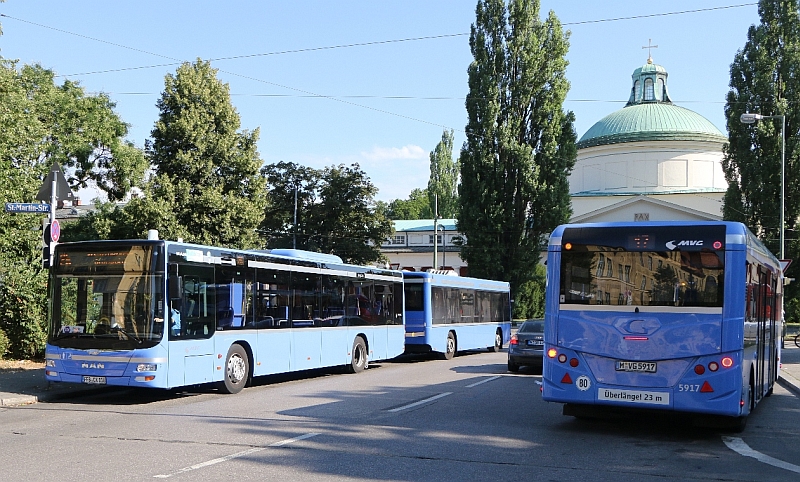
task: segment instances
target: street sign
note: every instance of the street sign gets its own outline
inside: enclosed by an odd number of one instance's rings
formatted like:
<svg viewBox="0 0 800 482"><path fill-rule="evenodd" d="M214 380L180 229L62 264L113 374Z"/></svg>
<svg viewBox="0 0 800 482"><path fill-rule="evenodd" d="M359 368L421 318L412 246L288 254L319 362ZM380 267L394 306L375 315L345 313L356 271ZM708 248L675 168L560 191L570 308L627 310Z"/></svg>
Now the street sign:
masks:
<svg viewBox="0 0 800 482"><path fill-rule="evenodd" d="M67 181L59 164L56 162L51 166L49 174L45 179L36 197L37 200L47 202L51 202L52 183L54 179L56 180L57 198L59 200L73 199L73 193Z"/></svg>
<svg viewBox="0 0 800 482"><path fill-rule="evenodd" d="M788 268L792 262L791 258L787 260L779 260L780 265L783 272L785 273Z"/></svg>
<svg viewBox="0 0 800 482"><path fill-rule="evenodd" d="M5 212L14 213L50 213L50 204L32 203L13 203L5 202Z"/></svg>
<svg viewBox="0 0 800 482"><path fill-rule="evenodd" d="M58 220L53 220L50 226L50 237L52 242L58 242L60 237L60 224Z"/></svg>
<svg viewBox="0 0 800 482"><path fill-rule="evenodd" d="M54 222L44 225L43 236L43 240L46 246L52 243L57 243L60 237L60 224L57 219L52 221Z"/></svg>

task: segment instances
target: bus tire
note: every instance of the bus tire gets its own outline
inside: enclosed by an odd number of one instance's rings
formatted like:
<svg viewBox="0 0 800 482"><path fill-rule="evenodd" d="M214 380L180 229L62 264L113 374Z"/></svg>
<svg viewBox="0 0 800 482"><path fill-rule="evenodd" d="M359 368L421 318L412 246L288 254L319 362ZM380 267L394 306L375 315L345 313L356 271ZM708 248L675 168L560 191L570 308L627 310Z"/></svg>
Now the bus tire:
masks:
<svg viewBox="0 0 800 482"><path fill-rule="evenodd" d="M489 351L494 352L498 352L502 350L503 340L502 336L502 332L499 328L496 332L494 346L489 348Z"/></svg>
<svg viewBox="0 0 800 482"><path fill-rule="evenodd" d="M357 336L354 341L352 351L351 362L348 368L351 373L358 373L366 369L368 363L367 358L368 357L367 353L366 344L361 336Z"/></svg>
<svg viewBox="0 0 800 482"><path fill-rule="evenodd" d="M229 394L235 394L241 391L245 386L249 377L249 359L247 353L241 345L237 344L233 344L229 349L226 358L223 381L219 385L220 389Z"/></svg>
<svg viewBox="0 0 800 482"><path fill-rule="evenodd" d="M457 345L455 336L452 331L448 333L445 352L442 355L443 359L447 360L451 360L455 355L457 349Z"/></svg>

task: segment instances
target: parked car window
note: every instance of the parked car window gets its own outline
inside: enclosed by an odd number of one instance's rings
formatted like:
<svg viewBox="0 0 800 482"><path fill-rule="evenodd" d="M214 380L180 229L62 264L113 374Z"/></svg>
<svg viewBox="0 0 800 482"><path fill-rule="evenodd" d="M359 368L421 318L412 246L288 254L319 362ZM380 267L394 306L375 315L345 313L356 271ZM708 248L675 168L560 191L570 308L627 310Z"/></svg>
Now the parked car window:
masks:
<svg viewBox="0 0 800 482"><path fill-rule="evenodd" d="M527 321L523 323L520 327L518 331L520 333L544 333L544 320L538 320L536 321Z"/></svg>

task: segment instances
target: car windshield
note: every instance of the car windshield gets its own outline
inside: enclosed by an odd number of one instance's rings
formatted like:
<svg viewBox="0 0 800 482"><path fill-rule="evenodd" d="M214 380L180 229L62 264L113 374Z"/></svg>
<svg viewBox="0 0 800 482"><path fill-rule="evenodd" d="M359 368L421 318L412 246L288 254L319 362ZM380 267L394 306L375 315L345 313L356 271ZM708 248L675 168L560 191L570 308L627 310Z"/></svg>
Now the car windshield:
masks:
<svg viewBox="0 0 800 482"><path fill-rule="evenodd" d="M518 331L520 333L544 333L544 321L542 320L540 321L527 321L523 323Z"/></svg>

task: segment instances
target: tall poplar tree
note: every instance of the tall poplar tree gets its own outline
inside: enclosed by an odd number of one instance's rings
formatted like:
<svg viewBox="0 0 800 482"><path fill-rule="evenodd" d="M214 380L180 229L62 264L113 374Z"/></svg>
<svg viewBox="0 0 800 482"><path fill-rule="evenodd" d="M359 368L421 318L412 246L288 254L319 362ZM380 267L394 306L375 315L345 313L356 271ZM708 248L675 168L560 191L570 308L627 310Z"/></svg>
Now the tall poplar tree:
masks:
<svg viewBox="0 0 800 482"><path fill-rule="evenodd" d="M210 63L199 60L194 63L185 63L178 68L176 74L166 76L164 92L157 104L160 114L145 148L155 173L144 198L132 200L128 210L134 235L142 236L148 228L163 230L164 236L174 239L180 237L192 242L240 248L260 247L257 230L263 218L266 201L265 179L258 173L262 163L256 148L259 130L239 132L240 118L232 104L228 85L218 80Z"/></svg>
<svg viewBox="0 0 800 482"><path fill-rule="evenodd" d="M574 115L562 107L569 88L566 73L569 32L564 32L556 15L551 11L545 20L540 20L540 4L538 0L509 0L507 9L505 0L479 0L476 10L476 21L471 28L470 45L474 60L468 68L469 88L466 104L469 119L466 129L467 139L462 148L459 161L461 174L458 227L468 240L461 250L462 258L467 261L471 275L511 282L512 295L535 292L530 283L544 283L536 273L544 238L556 225L568 221L571 211L567 177L576 159ZM524 307L526 300L517 297L516 315L532 311Z"/></svg>
<svg viewBox="0 0 800 482"><path fill-rule="evenodd" d="M797 0L761 0L758 7L760 23L749 28L745 45L735 56L731 68L730 90L727 96L725 108L729 141L724 147L723 169L729 186L724 198L723 213L725 219L740 221L748 225L753 232L757 233L773 253L779 253L780 202L781 196L781 119L766 119L751 125L741 123L740 116L744 113L756 113L766 116L785 115L785 207L786 257L797 260L800 255L800 246L795 234L800 207L798 160L800 156L800 145L795 134L800 128L800 19ZM787 287L786 319L797 321L800 317L800 308L797 301L799 285L795 283ZM788 277L800 276L797 261L789 268Z"/></svg>
<svg viewBox="0 0 800 482"><path fill-rule="evenodd" d="M453 160L453 145L454 139L452 130L443 132L441 140L430 154L430 176L427 189L429 203L432 211L436 209L438 196L438 215L442 218L453 218L457 216L458 202L458 165Z"/></svg>

